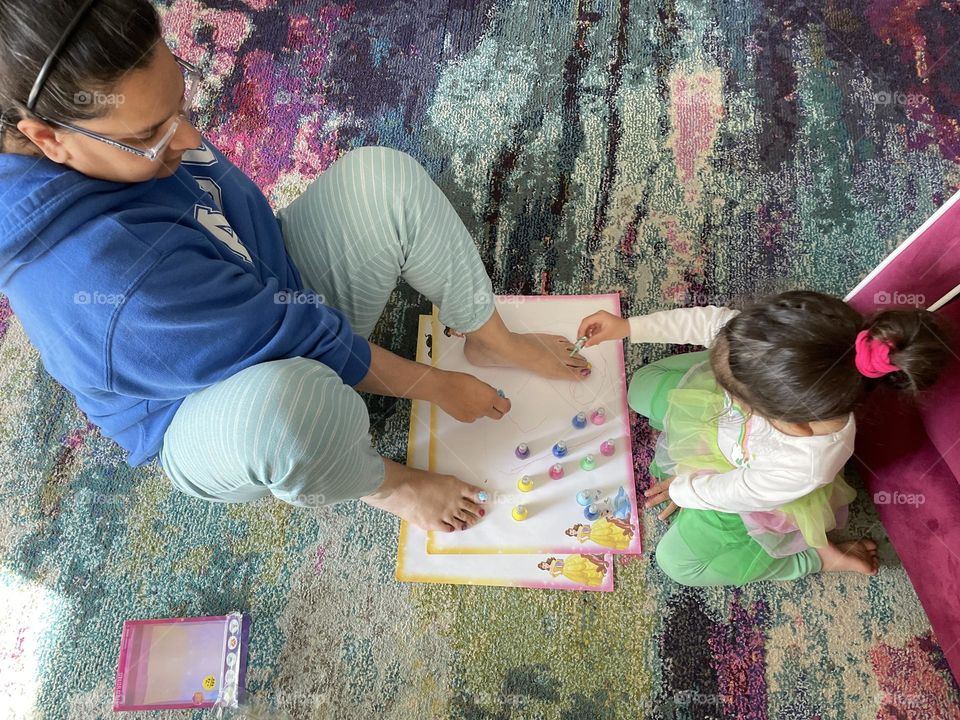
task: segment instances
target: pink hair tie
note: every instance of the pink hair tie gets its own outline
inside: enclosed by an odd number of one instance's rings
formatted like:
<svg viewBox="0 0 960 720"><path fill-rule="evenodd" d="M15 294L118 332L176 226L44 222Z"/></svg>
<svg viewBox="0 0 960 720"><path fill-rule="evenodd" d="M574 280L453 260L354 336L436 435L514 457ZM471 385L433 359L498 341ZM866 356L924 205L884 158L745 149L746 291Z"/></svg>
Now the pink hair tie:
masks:
<svg viewBox="0 0 960 720"><path fill-rule="evenodd" d="M855 345L855 364L859 372L863 375L870 378L877 378L893 372L901 369L890 362L889 355L893 347L891 343L870 337L869 331L864 330L857 334Z"/></svg>

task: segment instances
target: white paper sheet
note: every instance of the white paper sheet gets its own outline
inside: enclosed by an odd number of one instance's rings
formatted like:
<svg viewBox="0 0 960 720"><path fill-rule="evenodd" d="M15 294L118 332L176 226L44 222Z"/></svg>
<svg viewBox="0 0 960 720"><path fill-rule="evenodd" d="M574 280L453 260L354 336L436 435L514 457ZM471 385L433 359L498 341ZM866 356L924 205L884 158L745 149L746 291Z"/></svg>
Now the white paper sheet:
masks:
<svg viewBox="0 0 960 720"><path fill-rule="evenodd" d="M431 555L426 552L426 532L402 521L396 571L398 581L455 584L496 585L546 589L612 591L614 586L612 554L586 553L581 559L571 561L570 556L541 554L529 555L513 554L467 555L437 554ZM428 463L430 404L414 400L412 412L407 462L412 467L426 468ZM430 363L427 353L426 337L432 332L431 316L421 316L417 360ZM588 562L607 569L600 578L597 571L585 574L575 571L589 567ZM564 570L569 576L588 580L590 584L576 581L564 575Z"/></svg>
<svg viewBox="0 0 960 720"><path fill-rule="evenodd" d="M630 440L622 342L606 342L582 351L592 365L592 375L583 381L548 380L518 368L474 367L463 355L464 339L446 336L434 313L432 351L436 366L446 370L467 372L504 391L512 403L512 410L501 421L484 418L470 424L460 423L439 410L433 414L429 469L449 474L488 490L487 517L468 530L454 533L428 532L427 551L431 553L567 553L586 552L640 553L640 542ZM582 318L601 309L619 315L619 295L498 297L498 309L507 327L516 332L538 332L574 338ZM612 501L623 487L628 513L626 519L588 521L576 499L578 491L599 491L602 498ZM607 419L603 425L593 425L588 416L599 407L605 408ZM565 476L557 481L548 477L548 469L556 462L563 464ZM521 475L529 475L535 486L531 492L520 492L517 484ZM569 452L560 460L551 453L555 442L565 440ZM521 441L530 446L530 457L520 461L513 452ZM511 514L519 503L528 509L528 519L518 523ZM588 415L587 427L576 430L571 421L579 411ZM610 438L617 450L608 458L600 454L600 444ZM581 469L580 460L592 453L597 467L590 472Z"/></svg>

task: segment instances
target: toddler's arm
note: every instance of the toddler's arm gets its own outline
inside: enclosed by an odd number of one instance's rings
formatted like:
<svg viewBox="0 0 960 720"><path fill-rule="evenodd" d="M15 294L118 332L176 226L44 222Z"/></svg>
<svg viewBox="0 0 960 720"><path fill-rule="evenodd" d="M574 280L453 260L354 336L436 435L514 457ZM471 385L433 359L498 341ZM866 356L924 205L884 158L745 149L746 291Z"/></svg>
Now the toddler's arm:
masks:
<svg viewBox="0 0 960 720"><path fill-rule="evenodd" d="M713 342L720 329L740 312L726 307L704 306L661 311L646 315L629 318L630 338L631 342L689 344L709 347Z"/></svg>
<svg viewBox="0 0 960 720"><path fill-rule="evenodd" d="M773 509L806 495L836 478L852 455L855 426L851 417L848 426L831 441L824 442L825 438L791 438L783 436L771 447L757 452L757 445L749 467L741 467L718 473L705 472L679 474L669 487L669 496L678 506L727 512L747 512Z"/></svg>
<svg viewBox="0 0 960 720"><path fill-rule="evenodd" d="M731 513L772 510L806 495L834 477L818 478L806 473L801 473L789 470L766 470L762 472L748 468L737 468L723 473L688 475L678 475L670 485L668 491L671 500L679 507Z"/></svg>
<svg viewBox="0 0 960 720"><path fill-rule="evenodd" d="M632 342L691 344L709 347L719 331L738 311L724 307L706 306L662 311L626 319L617 317L605 311L598 312L583 319L578 332L578 337L588 336L585 346L592 346L604 341L629 337Z"/></svg>

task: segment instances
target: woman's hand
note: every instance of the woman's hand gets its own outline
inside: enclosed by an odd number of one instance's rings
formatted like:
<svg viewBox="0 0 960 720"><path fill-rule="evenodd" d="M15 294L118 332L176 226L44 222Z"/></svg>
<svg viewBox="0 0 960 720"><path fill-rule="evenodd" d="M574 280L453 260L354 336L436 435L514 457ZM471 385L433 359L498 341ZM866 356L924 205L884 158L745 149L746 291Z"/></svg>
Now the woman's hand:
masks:
<svg viewBox="0 0 960 720"><path fill-rule="evenodd" d="M577 333L578 338L585 336L589 337L584 347L590 347L607 340L617 340L628 336L630 332L628 320L614 315L606 311L598 311L582 320Z"/></svg>
<svg viewBox="0 0 960 720"><path fill-rule="evenodd" d="M668 488L676 477L672 476L655 484L644 492L644 496L648 498L643 505L646 509L660 504L664 502L669 502L664 510L657 515L660 520L664 520L678 508L670 499Z"/></svg>
<svg viewBox="0 0 960 720"><path fill-rule="evenodd" d="M471 375L457 372L440 371L437 378L436 389L431 400L447 413L458 421L471 423L482 416L500 420L511 408L511 402L507 399L499 396L496 389Z"/></svg>

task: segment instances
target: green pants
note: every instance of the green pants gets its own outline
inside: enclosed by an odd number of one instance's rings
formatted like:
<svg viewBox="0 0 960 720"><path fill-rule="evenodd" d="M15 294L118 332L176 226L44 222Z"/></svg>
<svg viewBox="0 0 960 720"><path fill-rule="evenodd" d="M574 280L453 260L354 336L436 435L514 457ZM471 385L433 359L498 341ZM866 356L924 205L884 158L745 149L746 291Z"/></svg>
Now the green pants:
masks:
<svg viewBox="0 0 960 720"><path fill-rule="evenodd" d="M727 585L739 586L757 580L792 580L820 570L823 564L813 548L792 556L774 559L748 534L739 514L686 508L675 512L669 529L659 542L656 551L657 563L666 575L680 584L692 586ZM652 427L662 431L670 394L690 368L708 358L706 351L672 356L644 367L636 372L629 385L628 402L633 410L648 418ZM651 473L657 479L666 475L652 462Z"/></svg>

